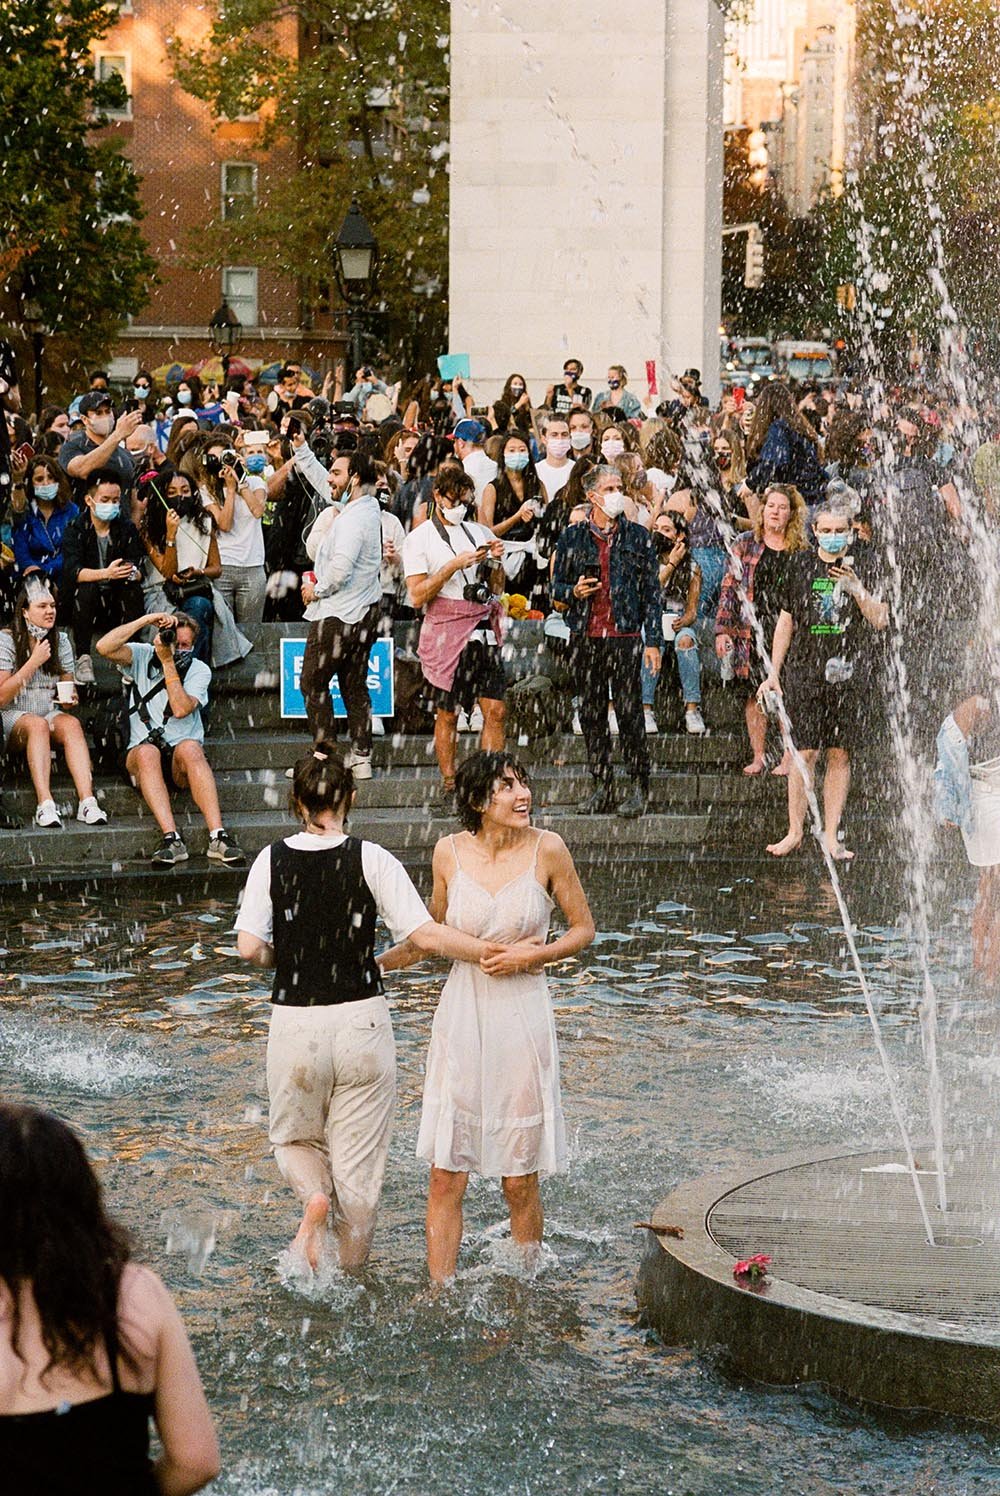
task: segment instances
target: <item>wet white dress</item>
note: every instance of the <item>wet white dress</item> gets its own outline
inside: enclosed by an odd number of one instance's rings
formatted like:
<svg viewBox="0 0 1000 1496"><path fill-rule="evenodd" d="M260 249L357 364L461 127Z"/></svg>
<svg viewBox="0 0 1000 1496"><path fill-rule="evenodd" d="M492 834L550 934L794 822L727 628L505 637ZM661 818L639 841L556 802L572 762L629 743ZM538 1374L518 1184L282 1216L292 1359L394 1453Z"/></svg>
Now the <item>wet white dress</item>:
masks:
<svg viewBox="0 0 1000 1496"><path fill-rule="evenodd" d="M558 1049L548 988L544 973L524 973L496 979L467 962L454 963L434 1018L427 1061L417 1156L442 1169L494 1177L561 1172L566 1170L565 1129L560 1097ZM456 867L449 885L446 924L473 936L505 942L547 937L553 902L537 880L538 833L532 865L492 896L461 867L454 836L450 839Z"/></svg>

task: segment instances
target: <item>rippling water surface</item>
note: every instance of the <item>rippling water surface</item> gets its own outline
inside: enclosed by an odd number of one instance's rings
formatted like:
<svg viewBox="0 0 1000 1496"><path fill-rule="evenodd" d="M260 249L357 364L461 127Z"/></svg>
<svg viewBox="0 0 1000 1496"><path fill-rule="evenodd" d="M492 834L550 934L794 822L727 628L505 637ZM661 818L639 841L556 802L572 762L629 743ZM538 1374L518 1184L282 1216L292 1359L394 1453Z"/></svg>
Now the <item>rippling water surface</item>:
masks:
<svg viewBox="0 0 1000 1496"><path fill-rule="evenodd" d="M444 970L422 969L392 979L400 1069L400 1110L372 1267L360 1281L333 1275L306 1290L280 1262L298 1213L266 1150L264 1070L267 990L235 957L228 899L121 886L108 897L8 901L4 916L0 1080L5 1094L51 1107L78 1127L101 1167L113 1203L175 1293L190 1329L222 1437L224 1471L213 1490L243 1496L375 1493L684 1493L974 1493L1000 1490L1000 1441L989 1432L845 1407L816 1390L737 1385L711 1358L664 1346L635 1320L633 1282L643 1234L632 1229L680 1179L784 1151L890 1137L890 1113L831 899L819 881L783 867L726 882L725 869L646 866L584 873L601 933L590 951L552 974L571 1150L570 1174L545 1183L548 1249L538 1274L527 1280L507 1253L499 1186L472 1182L459 1280L438 1302L426 1300L422 1224L425 1171L414 1158L424 1049ZM993 994L976 994L967 981L968 890L962 883L934 916L952 1138L992 1115L999 1060ZM891 890L857 869L849 896L908 1108L918 1132L925 1131L914 970Z"/></svg>

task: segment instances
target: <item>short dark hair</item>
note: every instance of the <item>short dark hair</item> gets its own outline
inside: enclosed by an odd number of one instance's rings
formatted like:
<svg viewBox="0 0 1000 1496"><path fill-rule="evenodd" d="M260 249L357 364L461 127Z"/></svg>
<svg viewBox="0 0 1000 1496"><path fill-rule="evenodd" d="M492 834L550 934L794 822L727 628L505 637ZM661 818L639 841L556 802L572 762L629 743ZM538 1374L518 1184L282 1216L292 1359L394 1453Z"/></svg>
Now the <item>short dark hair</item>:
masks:
<svg viewBox="0 0 1000 1496"><path fill-rule="evenodd" d="M463 468L449 464L439 469L433 479L433 489L435 494L445 499L464 501L467 495L474 492L475 484L472 478Z"/></svg>
<svg viewBox="0 0 1000 1496"><path fill-rule="evenodd" d="M352 454L349 461L348 472L350 477L357 477L362 485L373 486L378 476L375 458L367 452L359 449Z"/></svg>
<svg viewBox="0 0 1000 1496"><path fill-rule="evenodd" d="M500 751L477 751L464 760L457 770L455 780L456 810L458 818L464 829L476 834L481 827L483 812L494 790L497 781L503 777L505 771L510 770L518 781L526 786L530 785L530 778L527 770L521 761L509 753Z"/></svg>
<svg viewBox="0 0 1000 1496"><path fill-rule="evenodd" d="M115 468L103 467L94 470L88 475L86 483L85 494L89 495L103 484L110 484L116 486L121 490L125 487L121 475Z"/></svg>
<svg viewBox="0 0 1000 1496"><path fill-rule="evenodd" d="M98 369L91 372L88 377L91 383L96 379L101 379L108 380L109 376L107 371Z"/></svg>
<svg viewBox="0 0 1000 1496"><path fill-rule="evenodd" d="M346 766L341 751L335 743L321 741L295 762L289 804L293 815L304 810L309 817L327 811L348 810L354 793L355 784L352 770Z"/></svg>

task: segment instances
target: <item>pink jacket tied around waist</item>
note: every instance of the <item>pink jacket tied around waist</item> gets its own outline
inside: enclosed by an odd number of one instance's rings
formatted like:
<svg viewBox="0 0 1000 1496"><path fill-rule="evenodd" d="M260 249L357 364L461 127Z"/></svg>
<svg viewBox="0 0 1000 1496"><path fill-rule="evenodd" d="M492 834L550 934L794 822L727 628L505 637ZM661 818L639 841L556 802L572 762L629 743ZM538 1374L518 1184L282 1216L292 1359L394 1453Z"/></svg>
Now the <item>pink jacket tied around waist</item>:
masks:
<svg viewBox="0 0 1000 1496"><path fill-rule="evenodd" d="M498 645L501 641L499 618L501 609L498 602L487 607L464 599L449 599L439 595L427 605L418 643L418 653L426 680L435 688L451 691L459 658L472 633L487 622L493 628Z"/></svg>

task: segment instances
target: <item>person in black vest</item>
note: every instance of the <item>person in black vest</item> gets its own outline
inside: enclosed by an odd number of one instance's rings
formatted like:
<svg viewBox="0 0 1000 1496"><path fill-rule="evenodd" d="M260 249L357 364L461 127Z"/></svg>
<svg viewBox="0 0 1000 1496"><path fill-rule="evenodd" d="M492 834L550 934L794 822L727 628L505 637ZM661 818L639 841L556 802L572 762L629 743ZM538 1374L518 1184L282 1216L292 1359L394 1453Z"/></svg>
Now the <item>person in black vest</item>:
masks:
<svg viewBox="0 0 1000 1496"><path fill-rule="evenodd" d="M502 948L434 922L400 862L380 846L348 836L344 827L354 799L354 779L334 745L322 743L295 764L290 808L305 829L262 850L250 870L236 924L240 957L275 972L268 1043L269 1137L278 1167L305 1207L292 1249L314 1271L321 1261L330 1212L341 1269L358 1269L366 1262L372 1241L395 1110L395 1045L375 947L376 919L381 916L398 942L406 938L420 950L475 964Z"/></svg>

